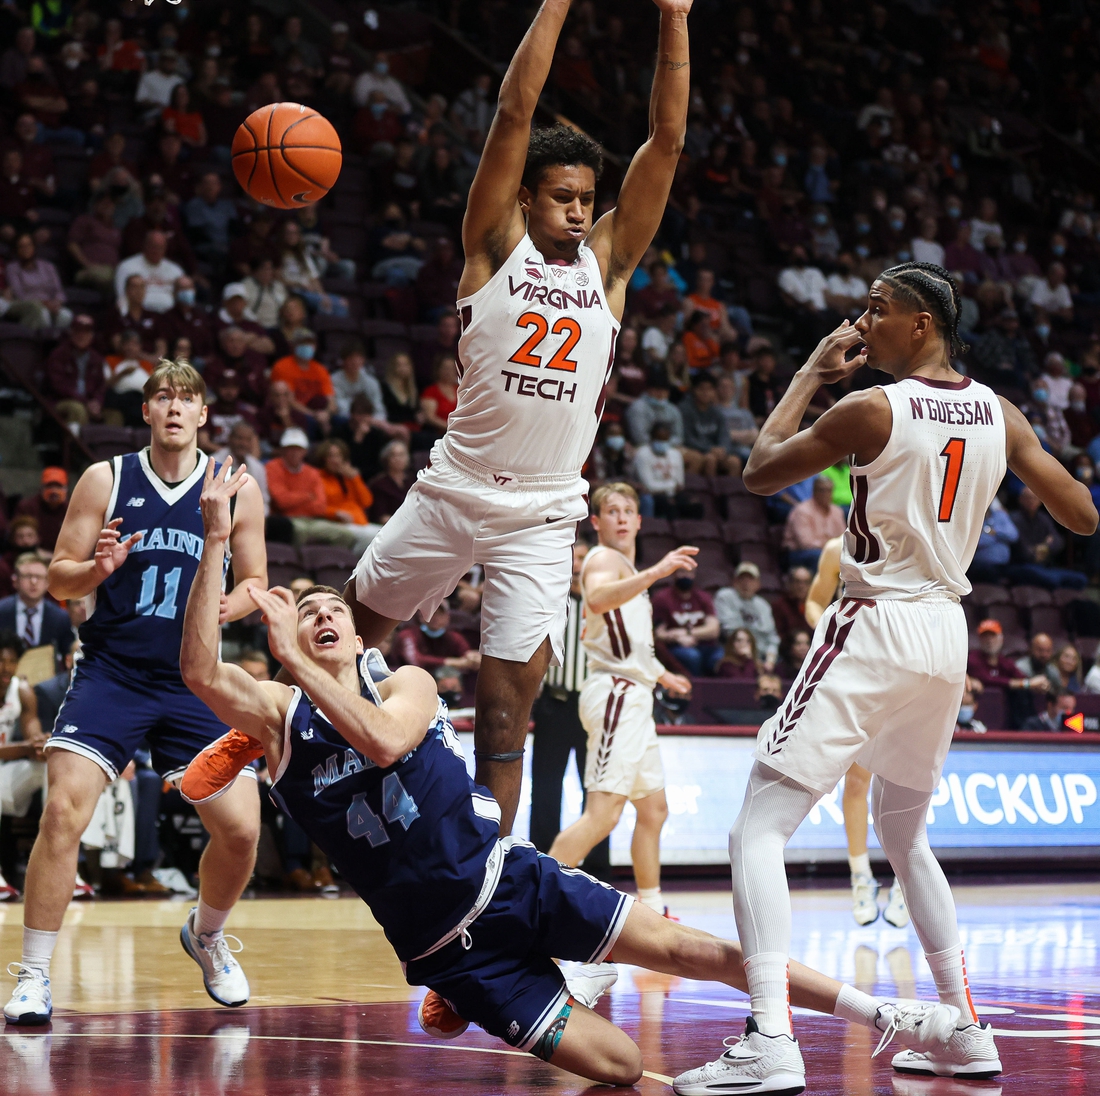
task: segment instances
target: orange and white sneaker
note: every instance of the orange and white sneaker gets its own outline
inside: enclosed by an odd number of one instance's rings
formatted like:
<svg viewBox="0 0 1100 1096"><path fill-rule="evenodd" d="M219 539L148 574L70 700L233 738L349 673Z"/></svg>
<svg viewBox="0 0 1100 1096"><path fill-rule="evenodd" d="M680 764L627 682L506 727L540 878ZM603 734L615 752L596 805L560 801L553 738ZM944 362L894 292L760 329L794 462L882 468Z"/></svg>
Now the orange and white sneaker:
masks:
<svg viewBox="0 0 1100 1096"><path fill-rule="evenodd" d="M181 794L186 801L194 805L202 804L216 799L227 791L243 768L264 755L262 744L257 740L235 729L230 729L227 733L210 744L195 756L185 772L180 787Z"/></svg>
<svg viewBox="0 0 1100 1096"><path fill-rule="evenodd" d="M463 1034L469 1026L469 1022L461 1017L438 993L430 988L418 1007L418 1021L422 1029L432 1037L440 1039L453 1039Z"/></svg>

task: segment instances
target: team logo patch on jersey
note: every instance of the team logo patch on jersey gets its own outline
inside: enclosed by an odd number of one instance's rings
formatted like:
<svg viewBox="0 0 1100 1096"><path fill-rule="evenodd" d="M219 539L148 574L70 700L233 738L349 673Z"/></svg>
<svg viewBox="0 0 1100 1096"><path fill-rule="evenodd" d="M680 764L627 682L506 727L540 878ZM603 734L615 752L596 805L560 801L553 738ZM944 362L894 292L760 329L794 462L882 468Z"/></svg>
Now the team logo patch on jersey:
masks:
<svg viewBox="0 0 1100 1096"><path fill-rule="evenodd" d="M528 266L525 270L527 277L537 280L542 280L542 274L539 270L529 267Z"/></svg>
<svg viewBox="0 0 1100 1096"><path fill-rule="evenodd" d="M577 285L583 286L587 285L589 281L589 277L587 273L581 271L575 274L575 280Z"/></svg>
<svg viewBox="0 0 1100 1096"><path fill-rule="evenodd" d="M135 497L130 498L126 505L128 507L136 507L140 508L144 505L145 499L144 497Z"/></svg>
<svg viewBox="0 0 1100 1096"><path fill-rule="evenodd" d="M76 725L72 724L66 724L60 728L60 730L56 733L67 734L71 734L76 733L78 729Z"/></svg>

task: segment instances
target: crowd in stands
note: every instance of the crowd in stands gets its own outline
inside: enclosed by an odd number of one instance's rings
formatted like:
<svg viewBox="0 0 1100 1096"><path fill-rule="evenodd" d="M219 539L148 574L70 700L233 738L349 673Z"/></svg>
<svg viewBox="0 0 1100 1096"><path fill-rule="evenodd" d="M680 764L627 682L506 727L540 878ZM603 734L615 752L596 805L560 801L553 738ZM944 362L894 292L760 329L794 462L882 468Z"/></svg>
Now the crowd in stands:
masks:
<svg viewBox="0 0 1100 1096"><path fill-rule="evenodd" d="M234 0L220 5L16 0L0 10L0 360L11 340L34 341L41 353L19 376L47 405L35 441L60 459L59 430L71 431L95 458L145 445L141 387L160 356L187 358L204 374L209 408L201 448L248 465L264 496L272 580L337 579L399 506L456 404L461 219L505 64L527 26L530 4L437 0L375 8L332 0L347 16L327 24ZM775 707L810 647L804 601L823 545L842 532L852 494L845 464L763 501L745 493L739 475L756 437L793 371L825 331L860 314L869 284L887 266L915 259L945 266L962 292L961 334L971 350L955 365L1020 405L1044 445L1100 498L1100 215L1091 183L1100 124L1100 21L1090 0L1070 14L1050 6L696 0L692 13L693 87L686 141L662 229L632 278L601 427L585 472L591 482L627 479L640 488L643 564L682 542L700 545L699 569L654 589L655 638L670 669L745 685L760 708ZM1076 696L1099 691L1100 537L1069 537L1011 475L987 516L966 602L973 652L960 727L980 730L983 696L1004 693L1004 726L1059 729ZM627 161L646 136L657 9L629 0L575 0L538 121L570 116L602 140L610 155L596 213L609 209ZM319 205L283 214L248 200L229 170L233 134L250 110L285 99L312 105L335 125L346 153L341 181ZM68 503L69 472L49 466L37 493L0 507L0 589L17 591L0 605L0 626L28 646L54 645L60 675L74 639L41 579ZM387 648L392 661L424 665L455 704L469 699L477 670L481 573L476 567L432 619L408 622ZM328 886L304 836L279 824L284 874L306 890ZM232 633L242 664L268 674L263 630L251 624ZM867 370L816 395L809 418L878 378Z"/></svg>

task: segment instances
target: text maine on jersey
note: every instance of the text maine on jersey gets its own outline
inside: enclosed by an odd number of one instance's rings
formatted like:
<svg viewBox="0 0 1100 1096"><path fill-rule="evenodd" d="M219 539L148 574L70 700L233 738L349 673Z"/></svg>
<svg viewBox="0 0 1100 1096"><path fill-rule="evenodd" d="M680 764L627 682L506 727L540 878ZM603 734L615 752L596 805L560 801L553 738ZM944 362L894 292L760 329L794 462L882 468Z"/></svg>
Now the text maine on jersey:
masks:
<svg viewBox="0 0 1100 1096"><path fill-rule="evenodd" d="M522 294L527 302L533 301L562 310L571 306L583 309L595 307L603 310L599 294L595 289L590 290L578 289L577 296L560 288L536 284L530 281L524 281L516 285L510 274L508 278L510 295Z"/></svg>

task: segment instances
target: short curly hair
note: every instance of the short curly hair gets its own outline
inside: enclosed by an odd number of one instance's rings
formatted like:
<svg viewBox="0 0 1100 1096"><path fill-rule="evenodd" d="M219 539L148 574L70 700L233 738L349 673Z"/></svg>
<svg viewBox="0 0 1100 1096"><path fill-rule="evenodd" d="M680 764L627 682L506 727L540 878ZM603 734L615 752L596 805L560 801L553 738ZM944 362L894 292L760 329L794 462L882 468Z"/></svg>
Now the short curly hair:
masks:
<svg viewBox="0 0 1100 1096"><path fill-rule="evenodd" d="M549 127L534 128L531 133L527 156L522 178L522 185L535 194L546 170L556 165L585 166L591 167L598 181L602 173L604 162L602 149L598 142L582 132L566 125L559 124Z"/></svg>

